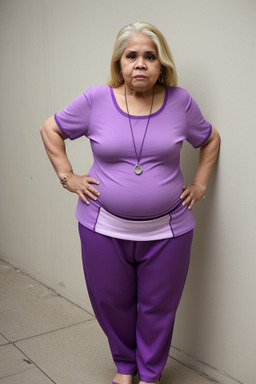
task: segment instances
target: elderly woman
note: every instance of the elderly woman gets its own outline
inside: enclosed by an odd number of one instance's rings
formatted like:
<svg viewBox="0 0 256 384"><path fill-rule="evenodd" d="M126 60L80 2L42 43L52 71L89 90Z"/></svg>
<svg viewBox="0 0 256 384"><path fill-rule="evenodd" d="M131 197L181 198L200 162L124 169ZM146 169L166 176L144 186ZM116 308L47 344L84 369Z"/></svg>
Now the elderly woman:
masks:
<svg viewBox="0 0 256 384"><path fill-rule="evenodd" d="M113 52L110 77L106 85L92 87L88 89L64 109L48 119L41 127L41 133L47 153L63 187L79 196L76 214L81 239L83 267L91 303L99 323L107 336L117 371L113 383L131 384L133 375L138 371L141 383L158 383L167 360L173 331L175 316L184 286L189 264L191 246L195 222L191 208L203 197L218 154L220 142L219 134L202 115L198 106L187 91L177 86L177 76L173 59L165 39L158 29L148 23L135 23L124 27L118 34ZM64 141L68 138L73 140L85 135L90 140L94 161L89 173L82 176L75 174L66 154ZM180 168L180 152L183 140L188 140L195 148L200 147L199 165L192 185L185 185Z"/></svg>

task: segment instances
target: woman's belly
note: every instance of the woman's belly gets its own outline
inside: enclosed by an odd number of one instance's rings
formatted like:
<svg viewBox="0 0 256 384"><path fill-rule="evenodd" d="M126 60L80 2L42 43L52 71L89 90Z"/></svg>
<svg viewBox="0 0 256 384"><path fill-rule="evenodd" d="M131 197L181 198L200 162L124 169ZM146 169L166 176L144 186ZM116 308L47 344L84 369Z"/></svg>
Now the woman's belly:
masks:
<svg viewBox="0 0 256 384"><path fill-rule="evenodd" d="M139 176L131 173L115 179L101 175L100 177L92 172L90 172L90 176L99 180L100 184L96 187L100 193L98 200L99 204L108 211L115 215L126 218L137 219L147 219L157 217L170 211L170 209L180 201L180 196L182 191L183 179L182 174L178 173L174 179L170 177L165 178L153 177L144 172Z"/></svg>

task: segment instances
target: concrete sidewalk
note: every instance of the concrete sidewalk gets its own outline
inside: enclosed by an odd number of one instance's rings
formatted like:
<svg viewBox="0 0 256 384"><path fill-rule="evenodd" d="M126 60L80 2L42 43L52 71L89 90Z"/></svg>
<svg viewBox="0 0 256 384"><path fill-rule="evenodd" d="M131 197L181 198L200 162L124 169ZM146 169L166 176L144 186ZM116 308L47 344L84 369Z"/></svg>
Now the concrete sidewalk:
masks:
<svg viewBox="0 0 256 384"><path fill-rule="evenodd" d="M106 338L93 316L84 310L65 299L5 262L0 261L0 384L111 384L116 370L111 358ZM196 372L169 358L160 384L209 384L213 382L207 379ZM136 377L133 384L138 383L138 378Z"/></svg>

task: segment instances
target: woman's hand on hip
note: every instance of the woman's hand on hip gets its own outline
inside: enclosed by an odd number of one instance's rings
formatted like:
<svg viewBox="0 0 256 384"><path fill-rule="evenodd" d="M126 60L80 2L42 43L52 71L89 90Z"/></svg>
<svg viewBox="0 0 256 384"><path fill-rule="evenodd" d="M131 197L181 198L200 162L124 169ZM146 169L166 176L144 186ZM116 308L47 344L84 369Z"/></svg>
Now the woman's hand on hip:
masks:
<svg viewBox="0 0 256 384"><path fill-rule="evenodd" d="M93 200L96 201L98 196L100 195L99 191L91 184L94 184L99 185L99 181L94 178L90 177L87 175L80 176L72 173L69 176L66 183L65 188L71 192L75 193L79 196L82 201L89 205L89 202L88 198Z"/></svg>
<svg viewBox="0 0 256 384"><path fill-rule="evenodd" d="M189 186L184 184L183 187L183 192L180 197L183 202L182 204L183 206L187 206L188 209L191 209L195 203L202 199L204 197L205 189L205 188L195 184L193 184Z"/></svg>

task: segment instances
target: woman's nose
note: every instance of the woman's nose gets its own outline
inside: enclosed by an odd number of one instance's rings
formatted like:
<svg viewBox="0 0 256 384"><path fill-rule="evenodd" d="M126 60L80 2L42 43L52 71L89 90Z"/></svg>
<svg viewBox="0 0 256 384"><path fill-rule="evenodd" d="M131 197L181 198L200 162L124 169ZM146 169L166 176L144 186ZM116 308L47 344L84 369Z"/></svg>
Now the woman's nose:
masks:
<svg viewBox="0 0 256 384"><path fill-rule="evenodd" d="M146 65L145 66L144 58L140 57L139 56L136 62L136 69L145 69Z"/></svg>

